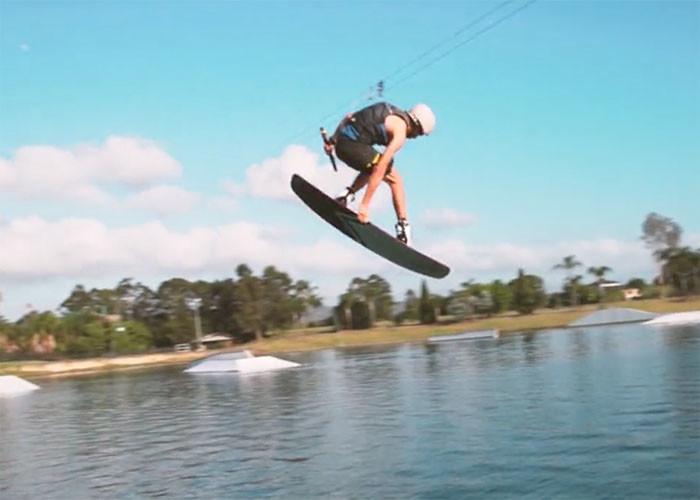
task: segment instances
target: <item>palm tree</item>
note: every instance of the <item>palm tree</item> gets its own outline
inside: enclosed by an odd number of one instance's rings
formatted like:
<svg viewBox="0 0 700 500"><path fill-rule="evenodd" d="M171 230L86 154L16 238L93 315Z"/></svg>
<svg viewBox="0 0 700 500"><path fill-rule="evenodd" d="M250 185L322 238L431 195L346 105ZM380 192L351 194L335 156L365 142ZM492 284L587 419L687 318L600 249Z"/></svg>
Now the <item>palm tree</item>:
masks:
<svg viewBox="0 0 700 500"><path fill-rule="evenodd" d="M561 263L555 265L553 268L554 270L561 269L565 270L567 274L567 278L565 281L565 286L567 282L568 283L572 283L573 277L573 270L577 267L582 266L582 263L578 261L574 255L570 255L564 257ZM570 286L571 300L571 305L577 305L577 299L575 286Z"/></svg>
<svg viewBox="0 0 700 500"><path fill-rule="evenodd" d="M604 275L607 273L612 271L611 267L605 266L598 267L588 267L588 273L593 275L597 278L596 283L601 284L604 280Z"/></svg>
<svg viewBox="0 0 700 500"><path fill-rule="evenodd" d="M588 268L588 273L593 275L597 278L596 283L598 287L598 300L600 301L603 295L602 292L602 286L604 279L605 274L612 271L611 267L605 266L601 266L597 267L593 266Z"/></svg>

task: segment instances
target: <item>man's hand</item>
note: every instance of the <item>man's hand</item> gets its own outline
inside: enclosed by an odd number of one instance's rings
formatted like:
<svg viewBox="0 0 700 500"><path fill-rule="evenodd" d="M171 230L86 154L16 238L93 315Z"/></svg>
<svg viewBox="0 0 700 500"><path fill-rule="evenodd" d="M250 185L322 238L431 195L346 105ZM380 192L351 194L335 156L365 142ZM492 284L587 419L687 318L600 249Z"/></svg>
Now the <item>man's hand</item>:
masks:
<svg viewBox="0 0 700 500"><path fill-rule="evenodd" d="M361 204L358 211L358 218L359 222L364 223L362 224L369 222L369 209L367 205L363 204Z"/></svg>
<svg viewBox="0 0 700 500"><path fill-rule="evenodd" d="M330 156L333 154L334 148L333 144L331 143L324 143L324 150L326 154Z"/></svg>

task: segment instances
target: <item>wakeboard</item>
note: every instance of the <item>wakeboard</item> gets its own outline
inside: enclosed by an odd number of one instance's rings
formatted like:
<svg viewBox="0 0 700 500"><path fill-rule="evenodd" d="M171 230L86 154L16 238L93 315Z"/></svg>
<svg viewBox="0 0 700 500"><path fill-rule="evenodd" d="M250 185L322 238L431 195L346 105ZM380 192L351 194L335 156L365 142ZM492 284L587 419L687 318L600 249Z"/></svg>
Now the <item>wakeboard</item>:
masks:
<svg viewBox="0 0 700 500"><path fill-rule="evenodd" d="M444 278L450 271L449 267L423 254L399 241L394 237L370 222L364 223L359 222L356 213L337 202L297 174L294 174L291 180L291 186L296 195L313 211L327 222L347 236L373 252L402 267L417 273L434 278Z"/></svg>

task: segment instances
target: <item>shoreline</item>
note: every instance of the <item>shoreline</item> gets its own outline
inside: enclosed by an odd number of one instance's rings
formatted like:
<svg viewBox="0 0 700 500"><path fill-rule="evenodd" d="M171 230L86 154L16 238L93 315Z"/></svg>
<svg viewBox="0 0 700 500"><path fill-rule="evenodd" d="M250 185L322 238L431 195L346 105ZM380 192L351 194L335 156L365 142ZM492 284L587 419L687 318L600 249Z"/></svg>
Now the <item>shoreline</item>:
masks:
<svg viewBox="0 0 700 500"><path fill-rule="evenodd" d="M306 329L289 331L277 336L224 349L179 353L173 352L129 355L110 358L68 359L57 361L25 361L0 363L0 375L14 375L29 379L35 379L90 375L120 371L146 369L187 364L213 354L248 349L256 355L269 355L330 349L423 342L430 336L451 334L488 329L498 329L503 336L538 331L567 328L569 323L601 308L597 305L555 310L543 310L524 316L511 314L447 324L421 325L422 324L377 326L367 330L345 330L323 333ZM626 307L654 313L670 313L700 310L700 297L684 300L655 300L606 304L607 308Z"/></svg>

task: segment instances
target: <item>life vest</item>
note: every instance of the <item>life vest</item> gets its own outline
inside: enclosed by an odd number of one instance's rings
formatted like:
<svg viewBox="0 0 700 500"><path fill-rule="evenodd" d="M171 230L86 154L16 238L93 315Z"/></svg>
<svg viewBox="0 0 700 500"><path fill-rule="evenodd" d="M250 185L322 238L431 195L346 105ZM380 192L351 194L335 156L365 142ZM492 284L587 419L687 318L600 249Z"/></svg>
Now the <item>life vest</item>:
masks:
<svg viewBox="0 0 700 500"><path fill-rule="evenodd" d="M390 115L396 115L405 121L407 125L411 123L410 118L406 112L391 104L386 102L381 102L366 107L352 114L349 120L344 120L339 128L338 132L355 141L370 145L380 145L387 146L390 139L386 130L385 121L386 117Z"/></svg>

